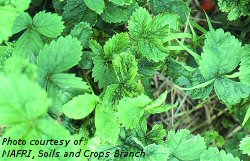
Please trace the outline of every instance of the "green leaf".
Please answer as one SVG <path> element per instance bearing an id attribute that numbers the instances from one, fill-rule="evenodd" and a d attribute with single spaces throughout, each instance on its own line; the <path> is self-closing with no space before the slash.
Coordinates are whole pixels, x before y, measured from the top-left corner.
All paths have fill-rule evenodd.
<path id="1" fill-rule="evenodd" d="M 76 38 L 72 38 L 71 36 L 66 36 L 68 37 L 62 37 L 58 38 L 55 42 L 54 40 L 48 45 L 46 44 L 39 54 L 38 59 L 38 65 L 42 79 L 46 79 L 45 77 L 54 73 L 59 73 L 65 71 L 69 69 L 78 63 L 81 58 L 81 53 L 82 47 L 80 43 Z"/>
<path id="2" fill-rule="evenodd" d="M 2 43 L 2 41 L 7 41 L 9 37 L 13 34 L 12 32 L 12 28 L 14 24 L 15 19 L 19 16 L 19 14 L 28 8 L 30 3 L 30 0 L 15 0 L 9 1 L 11 0 L 5 1 L 2 0 L 0 3 L 1 3 L 0 10 L 0 16 L 1 14 L 0 21 L 0 43 Z"/>
<path id="3" fill-rule="evenodd" d="M 247 112 L 246 113 L 243 121 L 242 123 L 243 127 L 249 119 L 250 117 L 250 106 L 247 107 Z"/>
<path id="4" fill-rule="evenodd" d="M 134 10 L 138 8 L 138 4 L 136 3 L 130 4 L 132 5 L 119 6 L 114 4 L 110 2 L 107 2 L 106 5 L 104 12 L 101 15 L 102 19 L 106 22 L 111 23 L 119 23 L 126 22 L 130 17 Z"/>
<path id="5" fill-rule="evenodd" d="M 89 42 L 89 46 L 94 53 L 96 55 L 100 55 L 104 53 L 101 45 L 95 40 L 90 40 Z"/>
<path id="6" fill-rule="evenodd" d="M 120 131 L 120 126 L 117 120 L 117 118 L 114 111 L 110 110 L 112 109 L 104 108 L 103 106 L 99 105 L 100 106 L 97 106 L 95 114 L 95 120 L 96 134 L 101 137 L 104 141 L 109 142 L 113 144 L 115 144 L 118 139 L 118 135 Z"/>
<path id="7" fill-rule="evenodd" d="M 32 19 L 30 15 L 28 13 L 24 12 L 22 13 L 18 16 L 14 22 L 14 24 L 12 28 L 12 33 L 14 34 L 19 32 L 32 26 Z"/>
<path id="8" fill-rule="evenodd" d="M 13 7 L 9 6 L 0 6 L 0 16 L 1 14 L 0 21 L 0 42 L 1 44 L 3 40 L 4 41 L 8 40 L 8 39 L 12 34 L 12 28 L 14 24 L 14 22 L 17 16 L 18 16 L 18 12 L 17 14 L 16 11 Z"/>
<path id="9" fill-rule="evenodd" d="M 84 47 L 82 48 L 86 48 L 88 45 L 89 41 L 92 37 L 93 34 L 92 29 L 88 23 L 86 22 L 82 22 L 80 23 L 74 27 L 70 34 L 71 35 L 73 36 L 71 37 L 75 37 L 82 43 L 80 44 Z"/>
<path id="10" fill-rule="evenodd" d="M 249 77 L 250 71 L 250 62 L 249 64 L 250 60 L 250 45 L 246 45 L 245 47 L 244 45 L 244 53 L 243 51 L 240 67 L 240 77 L 239 77 L 241 82 L 247 85 L 250 85 L 250 75 Z"/>
<path id="11" fill-rule="evenodd" d="M 48 94 L 53 100 L 53 107 L 52 109 L 58 112 L 61 112 L 62 110 L 62 105 L 69 101 L 70 100 L 74 97 L 78 95 L 82 94 L 86 92 L 90 92 L 89 88 L 86 82 L 83 82 L 81 78 L 75 77 L 75 75 L 73 74 L 62 73 L 58 73 L 56 74 L 52 74 L 48 79 L 41 83 L 42 87 L 46 88 L 48 92 Z"/>
<path id="12" fill-rule="evenodd" d="M 118 116 L 120 123 L 121 123 L 127 128 L 135 128 L 139 122 L 144 113 L 144 109 L 146 105 L 148 105 L 151 101 L 151 99 L 144 95 L 142 95 L 135 98 L 132 98 L 126 97 L 119 101 L 119 103 L 117 107 L 118 111 Z"/>
<path id="13" fill-rule="evenodd" d="M 134 2 L 132 1 L 134 0 L 109 0 L 113 3 L 119 5 L 128 5 Z"/>
<path id="14" fill-rule="evenodd" d="M 105 7 L 105 5 L 104 0 L 84 0 L 86 5 L 87 5 L 87 7 L 96 12 L 99 14 L 101 14 L 103 11 Z"/>
<path id="15" fill-rule="evenodd" d="M 85 69 L 92 69 L 93 67 L 93 57 L 96 55 L 92 52 L 88 51 L 83 51 L 82 59 L 80 61 L 78 65 L 80 68 Z"/>
<path id="16" fill-rule="evenodd" d="M 139 73 L 146 77 L 152 77 L 160 67 L 161 63 L 156 63 L 152 61 L 148 61 L 147 59 L 143 58 L 144 59 L 140 59 L 138 63 L 138 65 Z"/>
<path id="17" fill-rule="evenodd" d="M 168 73 L 176 82 L 179 86 L 187 88 L 191 88 L 207 82 L 208 81 L 204 78 L 199 69 L 190 67 L 191 66 L 186 66 L 186 65 L 180 62 L 170 59 L 167 64 L 168 64 Z M 191 95 L 193 99 L 200 99 L 204 100 L 208 97 L 211 92 L 213 88 L 213 83 L 201 88 L 191 89 L 193 90 L 188 90 L 187 93 Z"/>
<path id="18" fill-rule="evenodd" d="M 148 113 L 150 114 L 154 114 L 166 112 L 177 107 L 178 107 L 178 102 L 174 103 L 176 104 L 169 104 L 158 106 L 152 109 L 147 110 Z"/>
<path id="19" fill-rule="evenodd" d="M 19 12 L 21 12 L 29 8 L 29 7 L 31 0 L 1 0 L 5 2 L 4 3 L 2 2 L 0 3 L 4 4 L 9 5 L 13 7 Z"/>
<path id="20" fill-rule="evenodd" d="M 83 95 L 80 95 L 74 98 L 70 101 L 64 105 L 63 106 L 63 112 L 67 117 L 75 119 L 82 119 L 86 117 L 93 111 L 96 106 L 100 101 L 99 97 L 92 94 L 87 94 Z"/>
<path id="21" fill-rule="evenodd" d="M 0 46 L 0 71 L 2 71 L 5 63 L 8 58 L 11 57 L 11 56 L 13 52 L 13 47 L 11 46 Z"/>
<path id="22" fill-rule="evenodd" d="M 210 148 L 207 149 L 209 150 L 205 150 L 201 155 L 200 161 L 240 161 L 240 159 L 236 157 L 235 158 L 232 154 L 228 153 L 227 153 L 223 150 L 219 151 L 218 149 L 214 147 L 210 147 Z"/>
<path id="23" fill-rule="evenodd" d="M 37 13 L 33 19 L 33 28 L 41 34 L 48 37 L 55 38 L 59 36 L 62 32 L 64 28 L 63 21 L 62 22 L 62 17 L 56 14 L 49 13 L 49 12 L 47 13 L 44 11 Z"/>
<path id="24" fill-rule="evenodd" d="M 240 149 L 244 155 L 245 154 L 250 155 L 250 137 L 246 137 L 242 139 L 239 146 L 240 146 Z"/>
<path id="25" fill-rule="evenodd" d="M 55 120 L 39 119 L 40 120 L 35 120 L 31 122 L 32 126 L 29 125 L 31 124 L 24 123 L 26 124 L 21 124 L 7 129 L 3 136 L 3 137 L 8 138 L 10 137 L 11 139 L 16 140 L 21 139 L 26 141 L 26 145 L 8 145 L 7 147 L 5 143 L 5 145 L 0 147 L 2 152 L 2 150 L 8 150 L 12 151 L 17 149 L 22 150 L 32 149 L 32 155 L 37 156 L 39 155 L 39 151 L 41 150 L 44 152 L 49 152 L 53 149 L 54 149 L 61 154 L 63 154 L 67 151 L 75 151 L 76 147 L 72 146 L 72 142 L 71 137 L 69 131 L 64 128 L 64 127 L 59 125 Z M 65 142 L 63 146 L 53 145 L 38 145 L 34 146 L 29 144 L 31 140 L 62 140 L 62 138 L 65 140 L 71 140 L 70 144 L 66 147 L 65 146 Z M 60 155 L 60 157 L 51 158 L 48 160 L 53 161 L 63 160 L 68 161 L 72 161 L 72 158 L 68 157 L 64 157 L 63 155 Z M 45 159 L 42 157 L 35 157 L 35 160 L 39 161 L 43 161 Z M 15 161 L 21 161 L 24 159 L 21 157 L 15 157 Z M 13 158 L 7 157 L 5 155 L 4 160 L 13 160 Z M 27 159 L 25 160 L 29 161 L 33 160 L 32 157 Z"/>
<path id="26" fill-rule="evenodd" d="M 166 1 L 162 0 L 151 0 L 151 8 L 154 15 L 156 15 L 161 13 L 168 12 L 175 13 L 179 15 L 181 19 L 181 22 L 184 23 L 187 21 L 187 17 L 189 16 L 190 12 L 190 10 L 187 4 L 182 0 L 170 0 Z"/>
<path id="27" fill-rule="evenodd" d="M 20 75 L 16 76 L 7 77 L 1 74 L 0 75 L 0 112 L 0 124 L 9 126 L 23 123 L 27 122 L 31 122 L 37 119 L 46 115 L 50 101 L 47 97 L 46 92 L 41 89 L 39 85 L 31 81 L 25 77 Z"/>
<path id="28" fill-rule="evenodd" d="M 97 20 L 97 14 L 93 11 L 88 8 L 84 2 L 84 0 L 67 0 L 66 2 L 67 4 L 63 7 L 63 11 L 62 15 L 64 19 L 65 25 L 67 27 L 66 30 L 67 31 L 72 29 L 75 25 L 80 23 L 81 22 L 88 22 L 91 26 L 95 24 Z"/>
<path id="29" fill-rule="evenodd" d="M 203 48 L 203 52 L 201 56 L 202 58 L 200 62 L 200 69 L 203 76 L 208 80 L 213 78 L 217 76 L 226 74 L 234 70 L 238 65 L 241 59 L 241 54 L 242 56 L 243 49 L 240 42 L 233 36 L 228 32 L 225 33 L 222 29 L 216 29 L 218 30 L 214 30 L 207 32 L 206 37 L 205 44 Z M 230 46 L 230 48 L 227 47 Z"/>
<path id="30" fill-rule="evenodd" d="M 37 78 L 37 66 L 34 64 L 30 63 L 27 59 L 16 56 L 13 56 L 6 60 L 4 67 L 4 70 L 7 76 L 8 75 L 21 75 L 19 76 L 25 75 L 31 80 L 36 80 Z"/>
<path id="31" fill-rule="evenodd" d="M 160 106 L 165 103 L 165 101 L 169 92 L 166 90 L 166 91 L 162 93 L 159 97 L 148 105 L 146 106 L 145 110 L 150 110 L 156 107 Z"/>
<path id="32" fill-rule="evenodd" d="M 149 145 L 145 147 L 144 147 L 143 151 L 145 152 L 145 157 L 146 158 L 142 157 L 137 160 L 144 161 L 149 161 L 156 160 L 156 158 L 160 161 L 164 161 L 168 160 L 170 154 L 169 150 L 162 145 L 151 144 Z"/>
<path id="33" fill-rule="evenodd" d="M 171 105 L 165 104 L 164 105 L 168 92 L 169 91 L 166 91 L 160 95 L 157 99 L 153 101 L 148 105 L 145 108 L 145 109 L 148 113 L 153 114 L 159 113 L 166 112 L 169 110 L 178 106 L 178 102 L 175 102 L 177 103 Z"/>
<path id="34" fill-rule="evenodd" d="M 178 30 L 179 28 L 179 19 L 178 15 L 172 14 L 167 13 L 158 15 L 152 18 L 148 11 L 147 10 L 143 8 L 138 8 L 132 15 L 128 23 L 128 28 L 131 36 L 137 45 L 138 49 L 142 55 L 146 57 L 148 60 L 152 60 L 156 62 L 162 61 L 165 59 L 169 52 L 163 45 L 163 38 L 167 36 L 174 31 Z"/>
<path id="35" fill-rule="evenodd" d="M 176 158 L 180 160 L 192 160 L 199 159 L 200 157 L 200 156 L 205 149 L 206 148 L 204 138 L 203 138 L 199 135 L 197 135 L 195 136 L 190 133 L 190 131 L 183 129 L 184 130 L 180 130 L 175 133 L 174 131 L 169 131 L 167 136 L 166 145 L 169 149 L 172 155 Z"/>
<path id="36" fill-rule="evenodd" d="M 44 49 L 40 53 L 38 57 L 38 69 L 39 67 L 38 76 L 38 81 L 42 87 L 46 88 L 50 97 L 53 98 L 53 109 L 57 111 L 57 112 L 61 111 L 61 106 L 75 96 L 89 91 L 87 84 L 80 79 L 71 74 L 61 73 L 69 69 L 78 63 L 81 58 L 81 53 L 82 47 L 80 43 L 76 38 L 72 38 L 70 35 L 66 37 L 61 37 L 55 41 L 53 40 L 49 45 L 45 45 Z"/>
<path id="37" fill-rule="evenodd" d="M 225 77 L 221 77 L 216 79 L 214 85 L 215 91 L 217 95 L 223 102 L 228 103 L 232 105 L 234 105 L 240 102 L 242 98 L 245 98 L 249 96 L 250 90 L 247 86 L 239 82 L 236 82 Z"/>
<path id="38" fill-rule="evenodd" d="M 33 61 L 35 56 L 37 56 L 38 55 L 40 50 L 44 47 L 44 44 L 41 38 L 37 32 L 29 29 L 27 30 L 26 30 L 24 34 L 19 38 L 14 47 L 14 54 L 15 54 Z M 28 44 L 30 45 L 27 45 Z"/>

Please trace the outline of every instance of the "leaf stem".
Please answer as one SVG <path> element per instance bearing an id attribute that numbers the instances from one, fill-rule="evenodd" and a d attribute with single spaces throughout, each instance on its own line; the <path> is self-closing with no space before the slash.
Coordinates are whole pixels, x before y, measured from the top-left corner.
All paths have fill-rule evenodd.
<path id="1" fill-rule="evenodd" d="M 240 72 L 236 72 L 230 75 L 224 75 L 228 78 L 236 78 L 242 75 L 241 74 Z"/>

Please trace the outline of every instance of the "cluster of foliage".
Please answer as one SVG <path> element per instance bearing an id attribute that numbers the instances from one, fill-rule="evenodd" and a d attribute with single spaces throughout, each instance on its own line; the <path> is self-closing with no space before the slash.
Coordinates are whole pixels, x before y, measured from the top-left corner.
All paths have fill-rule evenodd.
<path id="1" fill-rule="evenodd" d="M 1 0 L 0 5 L 1 21 L 0 32 L 0 88 L 0 124 L 7 127 L 2 137 L 10 137 L 16 139 L 71 139 L 85 137 L 87 146 L 62 148 L 58 151 L 67 151 L 80 148 L 95 151 L 113 151 L 117 149 L 124 151 L 139 151 L 143 150 L 147 153 L 145 158 L 104 158 L 104 160 L 169 160 L 173 161 L 184 160 L 194 160 L 209 161 L 222 160 L 237 161 L 241 159 L 215 147 L 207 147 L 205 140 L 199 135 L 192 135 L 189 130 L 166 131 L 161 124 L 155 124 L 151 130 L 147 128 L 147 119 L 149 115 L 162 113 L 177 107 L 179 103 L 171 104 L 166 103 L 168 91 L 163 92 L 158 98 L 154 99 L 150 92 L 150 83 L 154 74 L 159 71 L 171 77 L 179 88 L 186 91 L 195 99 L 206 100 L 212 92 L 231 110 L 246 127 L 250 126 L 250 111 L 248 99 L 250 95 L 250 80 L 249 73 L 250 45 L 243 44 L 235 37 L 222 29 L 213 29 L 211 23 L 209 31 L 196 27 L 204 33 L 200 37 L 196 34 L 189 19 L 190 10 L 182 0 L 173 0 L 169 1 L 153 0 L 149 3 L 142 0 L 63 0 L 53 0 L 53 6 L 56 13 L 41 11 L 32 16 L 28 12 L 24 12 L 28 7 L 30 1 L 26 0 L 6 1 Z M 230 12 L 229 19 L 233 19 L 240 15 L 246 15 L 245 11 L 248 7 L 239 12 L 229 9 L 233 3 L 224 1 L 219 1 L 221 7 Z M 244 154 L 250 154 L 250 138 L 246 137 L 241 141 L 240 148 Z M 185 57 L 183 50 L 194 58 L 195 66 L 190 66 L 176 57 Z M 56 148 L 52 146 L 30 147 L 26 146 L 21 147 L 25 149 L 33 148 L 36 153 L 41 149 L 49 150 Z M 180 29 L 182 26 L 191 28 L 191 33 L 182 33 Z M 203 47 L 202 54 L 197 54 L 198 41 Z M 16 41 L 7 41 L 11 35 L 17 36 Z M 192 46 L 183 43 L 185 39 L 190 39 Z M 0 148 L 18 149 L 16 146 L 4 147 Z M 88 70 L 93 74 L 90 78 L 87 74 Z M 58 124 L 54 119 L 60 120 L 62 125 Z M 63 158 L 48 158 L 52 160 L 59 160 Z M 247 2 L 242 0 L 242 5 L 247 5 Z M 200 39 L 205 41 L 200 43 Z M 234 108 L 238 106 L 243 108 Z M 11 158 L 3 158 L 7 160 Z"/>
<path id="2" fill-rule="evenodd" d="M 219 0 L 218 3 L 220 7 L 220 8 L 223 12 L 227 12 L 228 14 L 228 19 L 231 20 L 235 20 L 241 16 L 246 16 L 250 15 L 250 10 L 249 5 L 250 7 L 250 1 L 248 0 L 233 0 L 235 1 L 229 0 Z"/>

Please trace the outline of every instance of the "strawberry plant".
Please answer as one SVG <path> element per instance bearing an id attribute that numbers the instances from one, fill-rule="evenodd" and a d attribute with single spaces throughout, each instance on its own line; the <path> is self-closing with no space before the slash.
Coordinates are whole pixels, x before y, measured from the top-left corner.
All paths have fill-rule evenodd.
<path id="1" fill-rule="evenodd" d="M 231 117 L 235 119 L 241 130 L 247 133 L 250 123 L 250 105 L 249 101 L 250 91 L 249 61 L 250 57 L 250 45 L 242 40 L 235 34 L 220 28 L 215 28 L 212 24 L 208 15 L 204 14 L 208 29 L 197 22 L 192 18 L 192 8 L 187 5 L 188 1 L 178 0 L 163 1 L 159 0 L 146 1 L 142 0 L 58 0 L 38 2 L 26 0 L 6 1 L 0 0 L 0 118 L 0 125 L 4 128 L 1 132 L 0 160 L 96 160 L 118 160 L 201 161 L 210 161 L 221 160 L 236 161 L 245 160 L 250 154 L 250 138 L 245 135 L 240 138 L 236 150 L 239 154 L 232 150 L 226 150 L 234 146 L 228 146 L 227 141 L 216 131 L 209 129 L 205 133 L 187 128 L 175 128 L 167 126 L 162 122 L 149 119 L 155 116 L 173 117 L 175 111 L 179 111 L 184 103 L 173 96 L 173 88 L 181 91 L 195 103 L 191 110 L 197 110 L 203 107 L 207 110 L 205 103 L 214 98 L 218 101 L 218 105 L 229 111 Z M 248 1 L 229 2 L 218 0 L 219 6 L 222 11 L 229 12 L 228 19 L 233 20 L 241 16 L 247 16 L 249 8 Z M 163 77 L 162 82 L 155 82 L 156 76 Z M 172 88 L 170 89 L 163 83 L 169 81 Z M 216 6 L 214 1 L 211 6 L 205 10 L 210 10 Z M 230 130 L 229 137 L 239 131 Z M 22 155 L 18 153 L 14 150 L 22 150 Z M 73 152 L 73 156 L 65 155 L 69 152 Z M 77 140 L 83 143 L 74 144 Z M 235 9 L 234 5 L 241 6 Z M 158 83 L 163 84 L 159 88 Z"/>

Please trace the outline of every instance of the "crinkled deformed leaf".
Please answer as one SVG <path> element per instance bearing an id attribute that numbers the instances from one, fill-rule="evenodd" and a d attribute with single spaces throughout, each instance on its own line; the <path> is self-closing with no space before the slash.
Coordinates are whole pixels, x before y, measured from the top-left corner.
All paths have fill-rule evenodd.
<path id="1" fill-rule="evenodd" d="M 119 101 L 119 103 L 117 107 L 118 111 L 118 116 L 120 123 L 121 123 L 127 128 L 135 128 L 139 122 L 141 117 L 143 116 L 145 106 L 149 104 L 152 100 L 146 96 L 144 95 L 142 95 L 135 98 L 132 98 L 126 97 Z"/>
<path id="2" fill-rule="evenodd" d="M 67 4 L 63 7 L 63 11 L 64 10 L 62 15 L 65 23 L 66 28 L 67 26 L 66 30 L 70 29 L 71 30 L 75 25 L 80 23 L 81 22 L 87 22 L 91 25 L 94 25 L 97 19 L 97 14 L 93 11 L 88 8 L 85 3 L 84 0 L 67 0 L 66 3 Z"/>
<path id="3" fill-rule="evenodd" d="M 162 13 L 167 12 L 175 13 L 179 15 L 183 24 L 184 23 L 188 20 L 187 19 L 188 15 L 189 17 L 190 11 L 190 10 L 187 4 L 182 0 L 166 0 L 168 1 L 162 0 L 152 0 L 151 3 L 151 7 L 153 14 L 157 15 L 158 14 Z"/>
<path id="4" fill-rule="evenodd" d="M 227 0 L 218 0 L 218 4 L 222 12 L 227 12 L 228 14 L 228 18 L 230 21 L 235 20 L 241 16 L 245 16 L 250 15 L 250 8 L 249 10 L 250 1 L 248 0 L 239 0 L 235 1 Z"/>
<path id="5" fill-rule="evenodd" d="M 48 12 L 47 13 L 44 11 L 40 11 L 42 12 L 37 13 L 33 19 L 33 25 L 32 23 L 33 28 L 41 34 L 48 37 L 55 38 L 59 36 L 62 32 L 64 28 L 63 21 L 62 22 L 62 17 L 57 14 Z"/>
<path id="6" fill-rule="evenodd" d="M 115 92 L 119 97 L 117 98 L 124 97 L 134 97 L 139 95 L 143 93 L 144 90 L 142 85 L 140 81 L 140 77 L 138 74 L 138 68 L 137 63 L 134 56 L 128 52 L 124 52 L 114 56 L 114 58 L 112 62 L 118 79 L 118 86 L 116 91 Z"/>
<path id="7" fill-rule="evenodd" d="M 243 155 L 244 154 L 250 155 L 250 137 L 246 137 L 242 139 L 239 146 L 241 151 L 242 151 Z"/>
<path id="8" fill-rule="evenodd" d="M 125 33 L 121 33 L 115 35 L 105 43 L 104 48 L 104 52 L 102 49 L 100 45 L 95 41 L 91 41 L 90 43 L 90 47 L 92 50 L 96 55 L 93 59 L 94 66 L 93 69 L 93 75 L 94 79 L 97 83 L 98 80 L 98 86 L 101 88 L 107 87 L 108 85 L 113 84 L 118 82 L 117 76 L 114 69 L 112 62 L 114 55 L 116 55 L 126 51 L 129 45 L 130 41 L 128 35 Z"/>
<path id="9" fill-rule="evenodd" d="M 26 30 L 24 34 L 19 38 L 14 47 L 14 54 L 18 55 L 22 57 L 27 58 L 33 62 L 35 58 L 34 57 L 38 55 L 40 50 L 43 49 L 44 45 L 44 44 L 40 36 L 36 31 L 29 29 L 27 30 Z"/>
<path id="10" fill-rule="evenodd" d="M 234 70 L 238 65 L 241 59 L 241 57 L 243 50 L 242 44 L 233 36 L 228 32 L 225 32 L 221 29 L 216 29 L 218 30 L 214 30 L 207 32 L 206 37 L 205 44 L 203 48 L 203 52 L 201 55 L 200 67 L 199 67 L 202 74 L 208 80 L 213 78 L 219 75 L 223 75 L 228 73 Z"/>
<path id="11" fill-rule="evenodd" d="M 137 62 L 136 61 L 134 55 L 131 55 L 133 54 L 122 52 L 124 53 L 122 53 L 118 55 L 114 58 L 113 63 L 115 70 L 118 76 L 119 81 L 122 83 L 126 82 L 131 83 L 133 82 L 135 78 L 138 74 L 137 72 L 138 72 Z"/>
<path id="12" fill-rule="evenodd" d="M 12 30 L 13 34 L 17 33 L 27 28 L 32 26 L 32 19 L 30 15 L 28 13 L 24 12 L 22 13 L 18 16 L 14 22 L 14 24 L 12 28 Z"/>
<path id="13" fill-rule="evenodd" d="M 162 124 L 157 124 L 153 126 L 152 130 L 148 132 L 146 136 L 147 138 L 148 139 L 152 142 L 159 144 L 163 143 L 163 137 L 165 137 L 167 133 L 165 129 L 164 129 Z"/>
<path id="14" fill-rule="evenodd" d="M 242 98 L 245 98 L 249 96 L 250 90 L 247 86 L 239 82 L 236 82 L 225 77 L 221 77 L 216 79 L 214 85 L 215 91 L 218 97 L 224 102 L 229 104 L 234 105 L 240 102 Z"/>
<path id="15" fill-rule="evenodd" d="M 99 14 L 101 14 L 103 11 L 105 7 L 105 5 L 104 0 L 84 0 L 84 1 L 87 6 L 87 7 L 96 12 Z"/>
<path id="16" fill-rule="evenodd" d="M 170 151 L 173 156 L 174 157 L 180 160 L 187 160 L 185 161 L 199 159 L 200 157 L 200 156 L 205 149 L 206 148 L 204 138 L 203 138 L 199 135 L 194 136 L 187 130 L 183 129 L 176 132 L 172 131 L 170 131 L 168 133 L 166 142 L 166 146 Z"/>
<path id="17" fill-rule="evenodd" d="M 237 157 L 234 157 L 232 154 L 228 153 L 227 153 L 223 150 L 219 151 L 218 148 L 212 147 L 209 148 L 202 153 L 201 156 L 200 161 L 239 161 L 241 160 Z"/>
<path id="18" fill-rule="evenodd" d="M 126 33 L 120 33 L 115 35 L 107 41 L 104 46 L 104 53 L 107 57 L 124 52 L 127 50 L 130 44 L 130 40 L 128 34 Z"/>
<path id="19" fill-rule="evenodd" d="M 168 13 L 162 14 L 160 14 L 152 18 L 148 11 L 147 10 L 143 8 L 139 8 L 134 12 L 133 13 L 129 21 L 128 26 L 129 31 L 132 38 L 135 42 L 141 54 L 147 58 L 148 60 L 152 60 L 156 62 L 162 61 L 165 59 L 169 52 L 163 45 L 163 38 L 167 36 L 173 32 L 179 29 L 179 19 L 178 15 Z"/>
<path id="20" fill-rule="evenodd" d="M 99 97 L 95 95 L 91 94 L 83 94 L 85 95 L 80 95 L 76 97 L 75 97 L 71 100 L 65 104 L 63 106 L 63 112 L 67 117 L 75 119 L 82 119 L 89 115 L 94 109 L 96 106 L 100 101 Z"/>
<path id="21" fill-rule="evenodd" d="M 118 139 L 118 135 L 120 131 L 120 124 L 118 123 L 117 116 L 116 116 L 114 111 L 108 108 L 106 108 L 104 107 L 100 105 L 96 107 L 95 116 L 95 120 L 96 134 L 103 140 L 110 143 L 115 144 Z"/>
<path id="22" fill-rule="evenodd" d="M 47 113 L 48 107 L 51 102 L 47 97 L 46 92 L 42 90 L 40 86 L 36 83 L 31 81 L 24 76 L 16 75 L 18 76 L 11 76 L 7 77 L 1 73 L 0 75 L 0 112 L 0 124 L 9 126 L 18 124 L 26 122 L 31 122 L 38 118 L 43 117 Z"/>
<path id="23" fill-rule="evenodd" d="M 102 106 L 106 107 L 107 108 L 114 108 L 118 103 L 118 102 L 122 97 L 119 84 L 113 84 L 109 86 L 108 86 L 104 92 L 101 94 L 103 95 L 102 98 Z"/>
<path id="24" fill-rule="evenodd" d="M 82 22 L 80 23 L 73 28 L 73 31 L 72 29 L 70 35 L 72 35 L 72 37 L 76 37 L 81 43 L 81 46 L 82 44 L 83 48 L 86 48 L 88 45 L 88 43 L 91 38 L 93 34 L 92 28 L 90 26 L 87 22 Z"/>
<path id="25" fill-rule="evenodd" d="M 117 23 L 126 22 L 130 17 L 133 11 L 135 11 L 136 8 L 138 8 L 138 4 L 137 3 L 133 3 L 129 5 L 121 6 L 115 5 L 114 3 L 108 2 L 107 1 L 106 6 L 104 11 L 101 15 L 102 19 L 106 22 L 111 23 Z"/>
<path id="26" fill-rule="evenodd" d="M 239 77 L 241 82 L 247 85 L 250 85 L 250 45 L 246 45 L 244 48 L 244 53 L 243 51 L 240 67 L 240 77 Z"/>
<path id="27" fill-rule="evenodd" d="M 98 81 L 98 84 L 99 88 L 104 88 L 110 85 L 118 82 L 118 80 L 113 66 L 110 62 L 105 60 L 104 55 L 97 55 L 93 58 L 93 62 L 94 66 L 92 70 L 93 72 L 92 74 L 94 78 L 95 83 L 96 82 Z"/>

